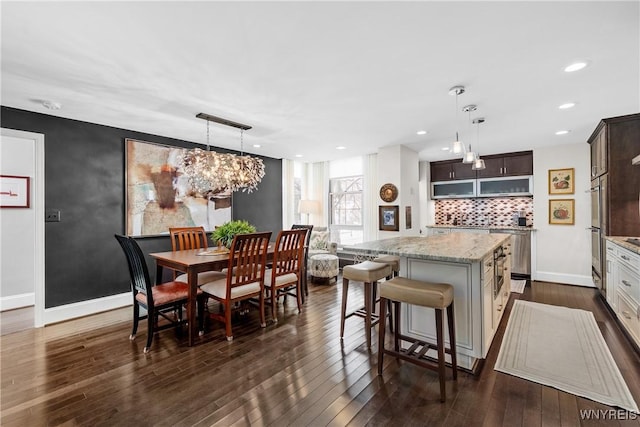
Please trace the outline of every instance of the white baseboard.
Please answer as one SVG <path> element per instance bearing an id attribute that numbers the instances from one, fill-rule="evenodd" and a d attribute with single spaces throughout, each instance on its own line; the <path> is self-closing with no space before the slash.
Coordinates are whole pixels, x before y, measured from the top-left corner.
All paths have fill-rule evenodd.
<path id="1" fill-rule="evenodd" d="M 44 325 L 55 323 L 89 315 L 122 307 L 132 305 L 132 292 L 128 292 L 120 294 L 65 305 L 46 309 L 44 311 Z"/>
<path id="2" fill-rule="evenodd" d="M 570 274 L 565 274 L 550 272 L 538 271 L 532 276 L 533 280 L 544 281 L 564 284 L 581 286 L 590 287 L 595 287 L 593 280 L 591 276 L 578 275 Z"/>
<path id="3" fill-rule="evenodd" d="M 0 311 L 4 311 L 11 310 L 19 308 L 31 306 L 35 305 L 35 293 L 31 292 L 33 293 L 28 293 L 10 296 L 2 297 L 0 299 Z"/>

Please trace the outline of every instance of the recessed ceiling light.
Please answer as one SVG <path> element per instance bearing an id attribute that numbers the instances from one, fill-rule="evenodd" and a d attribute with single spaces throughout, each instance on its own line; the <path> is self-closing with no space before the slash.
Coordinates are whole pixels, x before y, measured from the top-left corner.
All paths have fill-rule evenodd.
<path id="1" fill-rule="evenodd" d="M 296 158 L 300 158 L 304 156 L 301 154 L 296 154 L 295 156 Z"/>
<path id="2" fill-rule="evenodd" d="M 336 149 L 339 150 L 343 150 L 347 148 L 344 146 L 337 146 Z"/>
<path id="3" fill-rule="evenodd" d="M 441 150 L 444 151 L 449 151 L 450 149 L 450 147 L 442 147 Z"/>
<path id="4" fill-rule="evenodd" d="M 561 130 L 554 133 L 557 135 L 564 135 L 569 133 L 571 131 L 567 130 Z"/>
<path id="5" fill-rule="evenodd" d="M 259 148 L 262 146 L 259 144 L 253 144 L 253 147 L 255 148 Z"/>
<path id="6" fill-rule="evenodd" d="M 62 105 L 61 103 L 49 100 L 44 100 L 42 103 L 43 106 L 48 109 L 53 110 L 57 110 L 61 109 Z"/>
<path id="7" fill-rule="evenodd" d="M 419 135 L 424 135 L 428 132 L 424 130 L 420 130 L 416 132 L 418 136 Z"/>
<path id="8" fill-rule="evenodd" d="M 563 69 L 566 72 L 572 72 L 580 70 L 586 67 L 587 66 L 587 62 L 578 62 L 571 64 Z"/>
<path id="9" fill-rule="evenodd" d="M 576 103 L 570 102 L 562 104 L 557 108 L 562 109 L 567 109 L 571 108 L 575 106 L 575 104 Z"/>

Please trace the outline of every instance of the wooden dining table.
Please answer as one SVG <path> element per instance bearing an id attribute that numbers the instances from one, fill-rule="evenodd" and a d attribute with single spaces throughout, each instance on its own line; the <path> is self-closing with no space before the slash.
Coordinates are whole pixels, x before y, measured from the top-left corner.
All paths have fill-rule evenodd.
<path id="1" fill-rule="evenodd" d="M 191 346 L 195 345 L 197 335 L 196 300 L 197 293 L 198 273 L 208 271 L 218 271 L 229 266 L 229 253 L 216 253 L 216 249 L 195 249 L 152 253 L 148 254 L 155 259 L 157 268 L 156 275 L 156 284 L 162 283 L 162 274 L 165 267 L 170 269 L 179 271 L 187 274 L 188 280 L 188 299 L 187 308 L 188 330 L 188 345 Z M 270 261 L 273 257 L 273 244 L 269 244 L 267 252 L 267 260 Z"/>

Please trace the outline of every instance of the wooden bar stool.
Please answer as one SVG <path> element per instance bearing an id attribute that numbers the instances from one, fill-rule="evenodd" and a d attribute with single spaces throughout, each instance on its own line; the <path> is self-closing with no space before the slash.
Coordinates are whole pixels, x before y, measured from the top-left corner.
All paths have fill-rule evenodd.
<path id="1" fill-rule="evenodd" d="M 385 353 L 426 368 L 438 371 L 440 384 L 441 403 L 446 400 L 445 381 L 445 352 L 450 354 L 453 379 L 457 380 L 457 360 L 455 346 L 455 335 L 453 297 L 453 286 L 449 284 L 424 282 L 401 277 L 397 277 L 380 285 L 380 317 L 384 319 L 386 314 L 386 301 L 393 301 L 395 308 L 395 317 L 394 350 L 385 349 L 385 327 L 379 327 L 378 355 L 378 375 L 382 375 L 383 359 Z M 437 344 L 429 343 L 402 334 L 400 330 L 400 302 L 435 309 Z M 445 348 L 443 328 L 444 312 L 446 307 L 450 343 L 449 348 Z M 437 364 L 426 357 L 426 352 L 430 349 L 436 349 L 438 356 Z M 400 349 L 400 340 L 410 342 L 411 346 L 407 349 Z"/>
<path id="2" fill-rule="evenodd" d="M 360 263 L 352 265 L 348 265 L 343 268 L 343 291 L 342 300 L 341 319 L 340 338 L 343 340 L 345 320 L 354 315 L 365 319 L 365 329 L 367 348 L 371 347 L 371 327 L 375 326 L 379 321 L 379 317 L 373 313 L 372 307 L 374 303 L 373 296 L 372 287 L 377 285 L 377 281 L 390 275 L 392 269 L 386 264 L 369 261 L 365 261 Z M 364 282 L 364 307 L 357 310 L 347 315 L 346 312 L 349 280 Z"/>
<path id="3" fill-rule="evenodd" d="M 400 257 L 393 255 L 383 255 L 371 260 L 374 262 L 384 263 L 389 265 L 392 270 L 392 274 L 386 278 L 391 279 L 392 277 L 396 277 L 399 275 L 400 265 Z"/>

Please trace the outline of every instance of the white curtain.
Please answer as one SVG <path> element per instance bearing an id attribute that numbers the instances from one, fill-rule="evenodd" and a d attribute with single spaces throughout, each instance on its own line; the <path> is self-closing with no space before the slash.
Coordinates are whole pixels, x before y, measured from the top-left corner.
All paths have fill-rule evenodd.
<path id="1" fill-rule="evenodd" d="M 363 156 L 363 229 L 363 235 L 364 241 L 378 240 L 378 209 L 379 185 L 377 177 L 378 166 L 377 155 L 378 154 L 374 153 Z"/>
<path id="2" fill-rule="evenodd" d="M 328 205 L 329 183 L 329 162 L 317 162 L 319 163 L 308 164 L 305 176 L 305 182 L 303 186 L 306 190 L 303 194 L 303 198 L 320 201 L 321 207 L 321 213 L 311 215 L 309 220 L 311 224 L 321 227 L 328 227 Z"/>
<path id="3" fill-rule="evenodd" d="M 288 229 L 295 223 L 297 206 L 295 206 L 294 193 L 294 180 L 295 178 L 294 161 L 283 158 L 282 163 L 282 210 L 282 221 L 283 219 L 282 229 Z"/>

